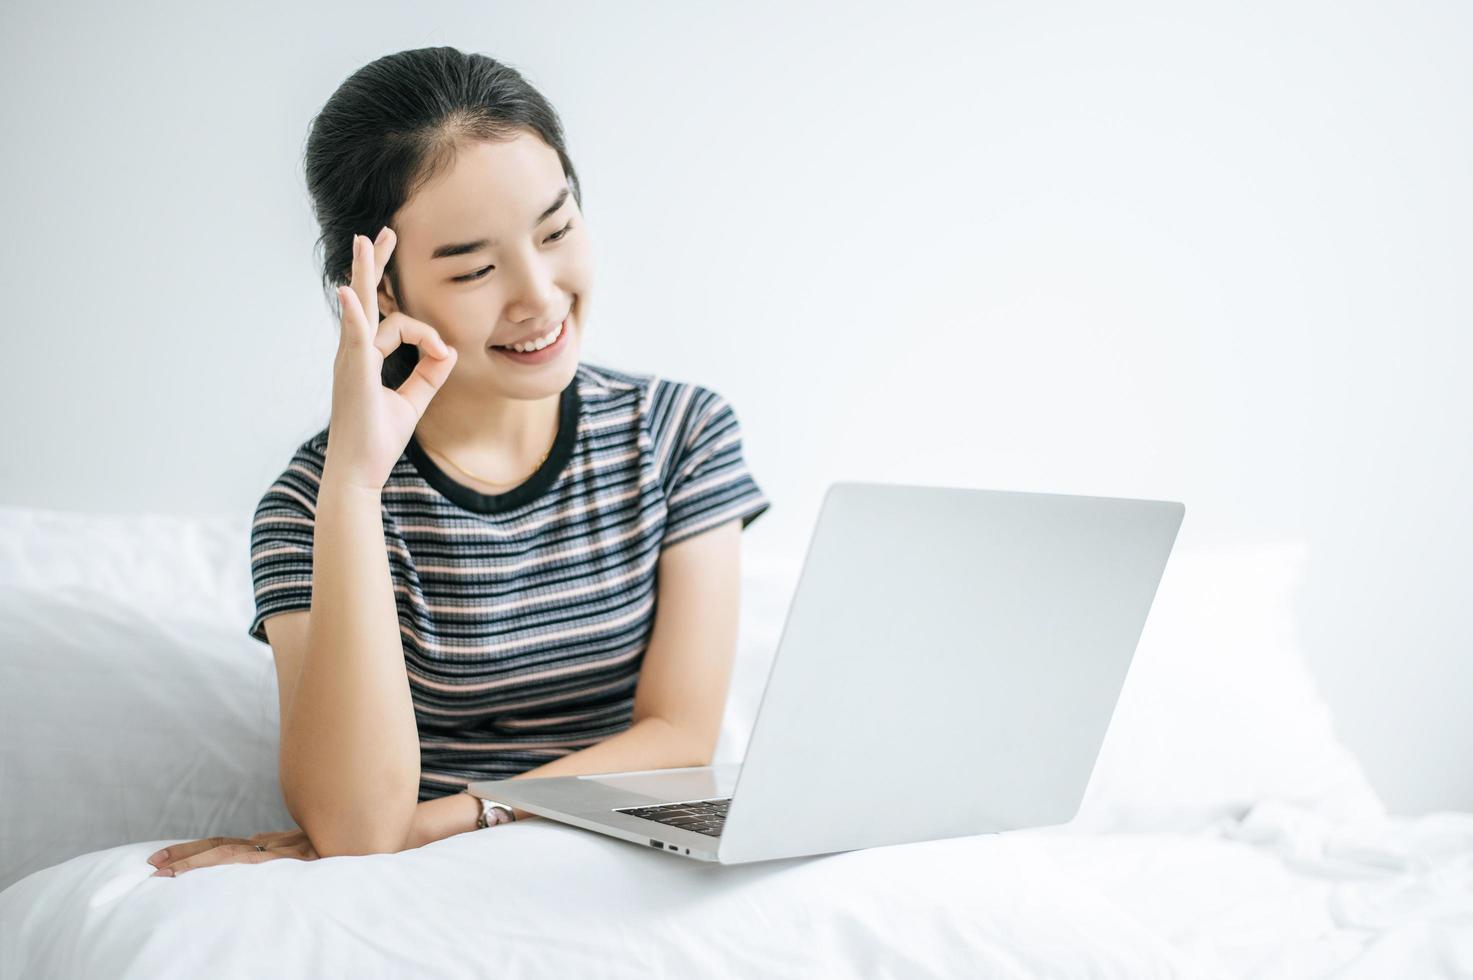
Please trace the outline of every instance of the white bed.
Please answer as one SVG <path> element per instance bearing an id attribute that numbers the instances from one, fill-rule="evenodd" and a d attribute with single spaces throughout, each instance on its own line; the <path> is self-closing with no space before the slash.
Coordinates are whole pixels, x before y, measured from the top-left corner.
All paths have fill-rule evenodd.
<path id="1" fill-rule="evenodd" d="M 1342 744 L 1296 648 L 1292 599 L 1306 556 L 1297 541 L 1173 555 L 1079 815 L 1068 825 L 730 867 L 698 863 L 540 819 L 464 834 L 398 854 L 203 868 L 176 879 L 152 878 L 146 855 L 173 841 L 291 828 L 275 779 L 277 704 L 270 650 L 249 638 L 250 588 L 245 524 L 185 518 L 91 515 L 0 507 L 0 977 L 510 976 L 1225 977 L 1473 977 L 1473 813 L 1391 818 Z M 740 759 L 798 568 L 794 560 L 746 554 L 742 640 L 717 760 Z"/>

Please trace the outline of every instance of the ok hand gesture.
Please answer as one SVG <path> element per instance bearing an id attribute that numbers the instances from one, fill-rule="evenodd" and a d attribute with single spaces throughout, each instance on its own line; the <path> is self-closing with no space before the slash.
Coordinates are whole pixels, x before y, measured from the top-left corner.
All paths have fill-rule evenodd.
<path id="1" fill-rule="evenodd" d="M 458 355 L 432 326 L 396 311 L 379 320 L 377 289 L 396 242 L 395 233 L 386 225 L 375 242 L 355 234 L 351 285 L 337 289 L 342 309 L 339 345 L 334 364 L 332 405 L 326 456 L 337 478 L 376 492 L 381 490 L 429 403 L 449 376 Z M 398 389 L 390 389 L 381 382 L 384 359 L 403 343 L 417 344 L 422 354 L 413 372 Z"/>

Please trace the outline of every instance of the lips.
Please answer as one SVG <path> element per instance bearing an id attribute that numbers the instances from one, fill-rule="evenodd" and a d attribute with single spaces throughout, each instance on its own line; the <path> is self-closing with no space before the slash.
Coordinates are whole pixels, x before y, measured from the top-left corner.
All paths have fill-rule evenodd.
<path id="1" fill-rule="evenodd" d="M 530 366 L 545 365 L 561 359 L 563 352 L 572 341 L 568 339 L 571 333 L 571 316 L 561 328 L 556 330 L 556 339 L 548 345 L 524 352 L 505 347 L 493 347 L 489 349 L 506 361 L 517 365 Z"/>
<path id="2" fill-rule="evenodd" d="M 492 344 L 493 347 L 509 347 L 514 344 L 524 344 L 545 336 L 552 332 L 557 323 L 540 331 L 509 341 Z M 571 306 L 560 322 L 565 331 L 567 328 L 567 322 L 571 314 Z"/>

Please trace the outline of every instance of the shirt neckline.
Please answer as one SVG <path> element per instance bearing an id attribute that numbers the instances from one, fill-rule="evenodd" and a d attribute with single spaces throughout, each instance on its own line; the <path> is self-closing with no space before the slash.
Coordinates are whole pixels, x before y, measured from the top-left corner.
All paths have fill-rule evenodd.
<path id="1" fill-rule="evenodd" d="M 424 451 L 412 432 L 405 449 L 405 454 L 423 479 L 453 503 L 472 512 L 486 514 L 505 512 L 524 505 L 536 499 L 549 489 L 562 473 L 573 454 L 578 430 L 582 403 L 578 389 L 577 373 L 561 393 L 558 431 L 547 459 L 522 483 L 502 493 L 486 494 L 456 481 L 437 465 Z"/>

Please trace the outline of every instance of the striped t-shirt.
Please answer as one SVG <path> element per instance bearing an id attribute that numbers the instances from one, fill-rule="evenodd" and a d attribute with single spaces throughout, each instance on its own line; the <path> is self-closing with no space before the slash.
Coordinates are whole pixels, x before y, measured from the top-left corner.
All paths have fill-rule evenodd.
<path id="1" fill-rule="evenodd" d="M 472 780 L 509 778 L 631 727 L 635 687 L 654 621 L 657 561 L 662 548 L 737 518 L 745 528 L 771 504 L 746 468 L 738 417 L 722 395 L 703 386 L 582 363 L 561 396 L 558 431 L 548 459 L 525 482 L 502 494 L 486 495 L 449 478 L 411 438 L 382 489 L 382 519 L 406 669 L 421 745 L 420 802 L 461 790 Z M 251 560 L 256 610 L 249 635 L 267 643 L 263 621 L 280 612 L 310 608 L 314 511 L 326 453 L 327 427 L 303 443 L 257 505 L 251 530 Z"/>

